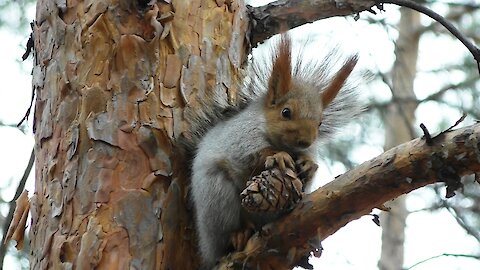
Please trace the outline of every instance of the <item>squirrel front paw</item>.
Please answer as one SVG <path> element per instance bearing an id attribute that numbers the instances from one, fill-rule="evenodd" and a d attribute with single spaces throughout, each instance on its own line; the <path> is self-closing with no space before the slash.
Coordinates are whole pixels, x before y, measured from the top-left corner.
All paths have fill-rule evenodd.
<path id="1" fill-rule="evenodd" d="M 315 173 L 318 168 L 318 166 L 310 156 L 306 155 L 301 155 L 296 161 L 296 168 L 298 173 L 298 177 L 302 180 L 303 183 L 309 182 L 313 177 Z"/>
<path id="2" fill-rule="evenodd" d="M 282 172 L 285 172 L 288 168 L 292 170 L 295 170 L 295 164 L 292 157 L 286 152 L 282 151 L 281 151 L 267 157 L 265 163 L 265 167 L 266 169 L 270 169 L 277 166 Z"/>
<path id="3" fill-rule="evenodd" d="M 231 242 L 235 251 L 243 251 L 248 241 L 253 234 L 253 232 L 254 232 L 252 228 L 249 227 L 232 233 L 231 238 Z"/>

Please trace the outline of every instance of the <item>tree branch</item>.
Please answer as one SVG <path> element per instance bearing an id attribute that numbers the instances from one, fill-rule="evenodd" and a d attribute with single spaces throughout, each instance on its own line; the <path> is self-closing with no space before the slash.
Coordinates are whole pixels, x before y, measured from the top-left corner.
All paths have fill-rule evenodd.
<path id="1" fill-rule="evenodd" d="M 223 259 L 219 269 L 231 269 L 241 266 L 254 267 L 260 265 L 283 265 L 287 269 L 295 265 L 305 252 L 314 250 L 316 247 L 312 239 L 322 240 L 334 233 L 349 222 L 369 213 L 372 209 L 380 206 L 385 202 L 416 189 L 435 182 L 445 182 L 447 186 L 447 192 L 460 185 L 460 176 L 480 171 L 480 123 L 470 126 L 441 134 L 432 138 L 432 145 L 427 145 L 424 139 L 419 138 L 396 147 L 371 160 L 366 162 L 342 175 L 306 197 L 288 215 L 276 222 L 268 225 L 250 239 L 244 251 L 234 253 Z"/>
<path id="2" fill-rule="evenodd" d="M 477 67 L 480 73 L 480 49 L 474 44 L 451 23 L 446 19 L 432 10 L 422 5 L 411 0 L 377 0 L 373 1 L 365 0 L 311 0 L 307 1 L 303 0 L 279 0 L 257 8 L 249 6 L 249 10 L 251 23 L 251 39 L 253 45 L 257 44 L 278 33 L 287 29 L 291 29 L 304 24 L 331 17 L 338 16 L 344 16 L 361 12 L 366 11 L 376 14 L 371 7 L 376 6 L 378 9 L 383 10 L 383 4 L 393 4 L 410 8 L 426 15 L 443 25 L 449 31 L 458 39 L 463 43 L 473 56 L 477 63 Z"/>
<path id="3" fill-rule="evenodd" d="M 400 6 L 407 7 L 411 9 L 415 10 L 428 16 L 441 24 L 451 33 L 459 40 L 464 44 L 464 45 L 470 52 L 476 61 L 478 70 L 480 74 L 480 49 L 474 44 L 463 34 L 450 22 L 443 17 L 432 10 L 422 5 L 410 0 L 377 0 L 378 5 L 385 4 L 394 4 Z M 378 6 L 379 10 L 383 10 L 382 6 Z"/>
<path id="4" fill-rule="evenodd" d="M 272 36 L 279 33 L 283 30 L 290 29 L 318 20 L 336 16 L 345 16 L 367 10 L 373 13 L 375 13 L 371 8 L 375 5 L 375 1 L 369 0 L 338 0 L 334 1 L 330 0 L 289 0 L 280 0 L 258 7 L 248 7 L 250 12 L 252 44 L 255 46 L 258 42 L 262 42 Z"/>

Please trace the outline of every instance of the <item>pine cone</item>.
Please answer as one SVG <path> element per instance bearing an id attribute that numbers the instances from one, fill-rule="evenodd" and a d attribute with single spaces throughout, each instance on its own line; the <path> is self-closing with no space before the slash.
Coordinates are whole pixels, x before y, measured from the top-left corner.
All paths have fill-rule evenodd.
<path id="1" fill-rule="evenodd" d="M 294 171 L 290 169 L 286 169 L 284 173 L 278 168 L 273 168 L 262 171 L 259 175 L 252 177 L 252 179 L 247 182 L 246 187 L 241 194 L 242 204 L 249 212 L 277 212 L 277 211 L 290 209 L 302 199 L 303 189 L 303 184 Z"/>

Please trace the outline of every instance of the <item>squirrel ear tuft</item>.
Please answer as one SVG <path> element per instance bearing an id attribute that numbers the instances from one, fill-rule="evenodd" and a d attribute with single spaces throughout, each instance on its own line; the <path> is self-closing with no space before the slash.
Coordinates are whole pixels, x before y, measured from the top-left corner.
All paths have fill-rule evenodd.
<path id="1" fill-rule="evenodd" d="M 287 33 L 282 33 L 280 40 L 273 52 L 273 59 L 272 72 L 268 84 L 267 101 L 267 105 L 274 105 L 286 94 L 287 94 L 291 87 L 291 81 L 292 77 L 291 70 L 291 40 Z"/>
<path id="2" fill-rule="evenodd" d="M 358 61 L 358 54 L 355 54 L 347 59 L 339 71 L 335 74 L 327 88 L 322 92 L 322 106 L 323 108 L 327 107 L 330 103 L 336 96 L 346 81 L 348 77 L 351 73 Z"/>

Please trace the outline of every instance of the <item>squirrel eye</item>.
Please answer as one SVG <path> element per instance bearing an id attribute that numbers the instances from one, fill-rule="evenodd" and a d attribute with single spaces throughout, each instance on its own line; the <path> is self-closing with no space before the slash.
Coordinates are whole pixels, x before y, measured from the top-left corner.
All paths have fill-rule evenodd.
<path id="1" fill-rule="evenodd" d="M 320 121 L 318 126 L 320 127 L 322 125 L 322 121 Z"/>
<path id="2" fill-rule="evenodd" d="M 281 113 L 282 117 L 287 119 L 291 119 L 291 110 L 289 108 L 286 108 L 282 109 Z"/>

